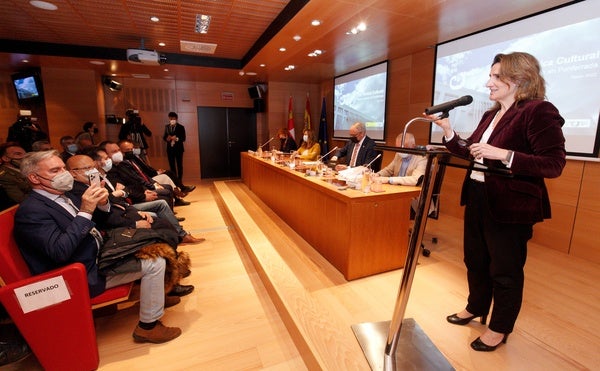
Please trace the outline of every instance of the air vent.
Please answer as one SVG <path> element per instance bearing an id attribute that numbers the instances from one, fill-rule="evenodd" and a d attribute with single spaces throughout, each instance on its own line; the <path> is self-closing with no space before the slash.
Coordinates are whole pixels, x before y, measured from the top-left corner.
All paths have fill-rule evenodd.
<path id="1" fill-rule="evenodd" d="M 180 48 L 182 52 L 200 53 L 207 54 L 214 54 L 217 46 L 217 44 L 186 41 L 180 40 Z"/>

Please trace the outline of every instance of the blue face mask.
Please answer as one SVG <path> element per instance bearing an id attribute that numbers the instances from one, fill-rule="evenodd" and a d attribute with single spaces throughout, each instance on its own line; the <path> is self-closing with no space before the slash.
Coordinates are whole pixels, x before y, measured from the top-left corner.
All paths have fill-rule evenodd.
<path id="1" fill-rule="evenodd" d="M 79 149 L 77 144 L 73 143 L 74 144 L 69 144 L 67 147 L 67 151 L 71 153 L 74 153 L 78 151 L 78 149 Z"/>

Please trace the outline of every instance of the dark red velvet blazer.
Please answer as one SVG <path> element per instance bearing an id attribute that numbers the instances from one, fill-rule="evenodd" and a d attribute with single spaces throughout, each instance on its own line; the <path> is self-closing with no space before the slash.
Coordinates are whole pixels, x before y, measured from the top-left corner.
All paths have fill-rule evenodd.
<path id="1" fill-rule="evenodd" d="M 486 173 L 485 178 L 485 187 L 492 216 L 499 221 L 510 223 L 535 223 L 551 217 L 550 203 L 544 179 L 559 177 L 566 163 L 565 141 L 562 130 L 564 120 L 560 115 L 557 108 L 549 102 L 541 100 L 528 100 L 515 103 L 510 107 L 497 124 L 488 141 L 490 145 L 514 151 L 511 169 L 514 177 L 507 177 Z M 496 114 L 495 110 L 485 112 L 478 126 L 467 140 L 470 144 L 478 142 Z M 459 138 L 456 132 L 454 137 L 445 144 L 450 151 L 464 157 L 469 157 L 468 148 L 459 145 Z M 465 205 L 467 188 L 466 183 L 470 175 L 468 171 L 461 193 L 461 205 Z M 501 161 L 484 159 L 484 164 L 494 167 L 505 167 Z"/>

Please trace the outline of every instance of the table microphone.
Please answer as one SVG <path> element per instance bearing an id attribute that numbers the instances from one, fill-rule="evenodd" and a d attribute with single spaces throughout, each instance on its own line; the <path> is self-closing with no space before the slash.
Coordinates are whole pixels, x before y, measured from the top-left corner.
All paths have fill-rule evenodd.
<path id="1" fill-rule="evenodd" d="M 382 154 L 380 152 L 377 156 L 366 165 L 365 166 L 366 168 L 370 168 L 371 164 L 380 157 L 381 157 Z"/>
<path id="2" fill-rule="evenodd" d="M 272 137 L 266 142 L 258 147 L 258 148 L 262 149 L 262 147 L 263 147 L 272 141 L 275 137 L 274 136 Z"/>
<path id="3" fill-rule="evenodd" d="M 337 145 L 336 147 L 335 147 L 330 151 L 323 155 L 318 158 L 317 161 L 320 161 L 328 155 L 330 154 L 334 151 L 338 149 Z"/>

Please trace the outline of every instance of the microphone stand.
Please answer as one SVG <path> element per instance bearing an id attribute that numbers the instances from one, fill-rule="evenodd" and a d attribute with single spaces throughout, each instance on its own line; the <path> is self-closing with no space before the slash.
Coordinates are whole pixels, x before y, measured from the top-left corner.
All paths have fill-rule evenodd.
<path id="1" fill-rule="evenodd" d="M 263 144 L 259 146 L 259 149 L 263 149 L 261 148 L 263 147 L 269 143 L 273 140 L 274 140 L 275 137 L 271 137 L 268 141 Z"/>
<path id="2" fill-rule="evenodd" d="M 371 164 L 380 157 L 381 157 L 381 153 L 380 152 L 377 156 L 366 165 L 365 166 L 365 167 L 370 169 Z"/>
<path id="3" fill-rule="evenodd" d="M 338 146 L 335 147 L 330 151 L 323 155 L 318 158 L 317 161 L 319 161 L 319 162 L 324 158 L 333 152 L 338 149 Z"/>

